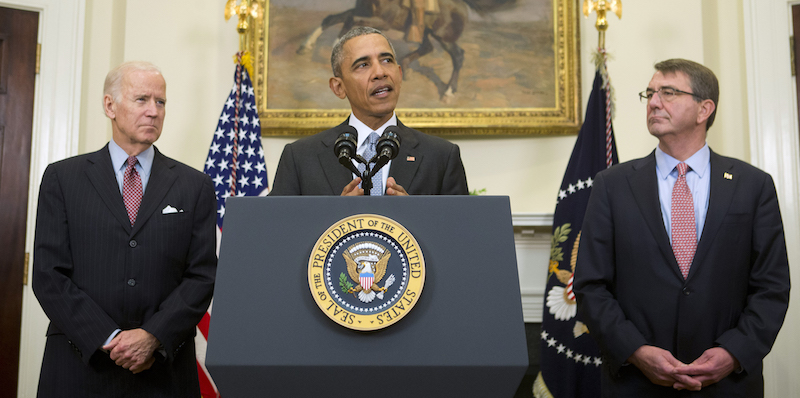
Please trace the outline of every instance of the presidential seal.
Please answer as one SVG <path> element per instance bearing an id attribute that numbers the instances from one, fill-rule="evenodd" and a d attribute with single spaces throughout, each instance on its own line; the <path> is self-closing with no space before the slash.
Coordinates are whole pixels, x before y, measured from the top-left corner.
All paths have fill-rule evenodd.
<path id="1" fill-rule="evenodd" d="M 408 314 L 418 301 L 425 281 L 425 263 L 417 241 L 402 225 L 386 217 L 373 214 L 363 214 L 352 216 L 339 221 L 326 230 L 316 243 L 310 257 L 308 267 L 308 281 L 311 292 L 317 305 L 330 319 L 347 328 L 363 331 L 373 331 L 392 325 Z"/>

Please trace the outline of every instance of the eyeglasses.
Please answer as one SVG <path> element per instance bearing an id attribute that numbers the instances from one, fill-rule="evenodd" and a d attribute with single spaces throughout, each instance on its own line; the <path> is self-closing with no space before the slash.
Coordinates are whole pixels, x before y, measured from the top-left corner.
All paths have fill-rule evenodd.
<path id="1" fill-rule="evenodd" d="M 678 95 L 685 94 L 690 95 L 700 100 L 703 100 L 703 98 L 693 93 L 688 92 L 669 87 L 662 87 L 661 89 L 657 90 L 648 89 L 644 91 L 639 93 L 640 101 L 643 103 L 648 103 L 653 97 L 658 92 L 661 101 L 667 102 L 671 102 L 676 99 Z"/>

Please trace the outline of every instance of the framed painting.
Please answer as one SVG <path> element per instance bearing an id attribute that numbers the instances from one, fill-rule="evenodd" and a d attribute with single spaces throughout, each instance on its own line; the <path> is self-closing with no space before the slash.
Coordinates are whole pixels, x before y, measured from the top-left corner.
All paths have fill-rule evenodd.
<path id="1" fill-rule="evenodd" d="M 330 54 L 334 41 L 353 26 L 366 25 L 382 30 L 392 42 L 403 70 L 402 90 L 396 112 L 405 125 L 436 135 L 500 135 L 575 134 L 580 125 L 580 73 L 576 1 L 569 0 L 259 0 L 264 11 L 248 30 L 246 44 L 253 57 L 253 83 L 264 136 L 301 135 L 312 134 L 337 125 L 349 115 L 349 104 L 332 93 L 327 84 L 331 76 Z M 409 34 L 410 26 L 426 26 L 418 44 Z M 412 19 L 412 9 L 420 16 L 424 6 L 424 18 Z"/>

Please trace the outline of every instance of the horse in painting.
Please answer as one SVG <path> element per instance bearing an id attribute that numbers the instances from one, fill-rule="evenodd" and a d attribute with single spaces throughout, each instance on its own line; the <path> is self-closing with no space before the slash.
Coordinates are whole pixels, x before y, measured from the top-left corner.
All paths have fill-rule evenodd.
<path id="1" fill-rule="evenodd" d="M 440 88 L 440 99 L 447 104 L 453 99 L 457 89 L 459 74 L 464 61 L 464 50 L 456 43 L 463 33 L 468 21 L 468 7 L 482 14 L 515 5 L 516 0 L 432 0 L 438 3 L 437 12 L 424 14 L 424 28 L 421 44 L 413 51 L 403 56 L 399 62 L 404 71 L 408 71 L 409 64 L 434 50 L 433 40 L 437 41 L 444 51 L 448 53 L 452 61 L 452 71 L 447 84 Z M 297 50 L 297 54 L 306 54 L 311 52 L 317 40 L 327 28 L 338 24 L 343 24 L 337 38 L 343 35 L 355 26 L 370 26 L 383 31 L 395 30 L 407 33 L 412 23 L 411 9 L 401 0 L 356 0 L 355 6 L 348 10 L 325 17 L 322 22 Z"/>

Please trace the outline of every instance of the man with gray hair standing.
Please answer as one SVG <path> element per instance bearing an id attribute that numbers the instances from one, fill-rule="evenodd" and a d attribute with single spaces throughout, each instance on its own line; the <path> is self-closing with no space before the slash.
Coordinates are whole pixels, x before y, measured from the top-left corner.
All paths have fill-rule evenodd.
<path id="1" fill-rule="evenodd" d="M 773 179 L 766 173 L 742 161 L 716 154 L 706 144 L 707 131 L 713 123 L 719 98 L 718 82 L 712 71 L 696 62 L 675 58 L 655 64 L 655 75 L 640 96 L 647 107 L 647 124 L 650 134 L 658 139 L 658 146 L 649 156 L 623 163 L 597 174 L 583 223 L 574 282 L 578 310 L 603 352 L 602 393 L 604 397 L 763 397 L 762 361 L 772 347 L 787 312 L 790 286 L 788 261 L 779 206 Z"/>
<path id="2" fill-rule="evenodd" d="M 38 391 L 40 397 L 82 396 L 117 397 L 168 397 L 200 395 L 193 340 L 196 326 L 209 305 L 214 284 L 217 259 L 215 253 L 215 192 L 208 176 L 161 154 L 152 144 L 160 137 L 165 114 L 166 84 L 158 67 L 146 62 L 127 62 L 108 72 L 104 87 L 103 108 L 112 125 L 112 140 L 99 151 L 74 157 L 49 165 L 42 179 L 38 203 L 34 255 L 33 291 L 50 320 Z"/>
<path id="3" fill-rule="evenodd" d="M 466 178 L 458 146 L 438 137 L 431 136 L 407 127 L 398 121 L 394 111 L 398 101 L 402 82 L 402 71 L 390 42 L 379 30 L 368 27 L 356 27 L 340 38 L 333 47 L 331 58 L 332 76 L 329 81 L 329 87 L 338 98 L 349 100 L 351 114 L 347 120 L 336 127 L 286 145 L 278 165 L 274 182 L 270 195 L 340 195 L 347 196 L 364 195 L 360 185 L 361 179 L 340 165 L 333 149 L 338 136 L 350 125 L 357 130 L 357 154 L 374 153 L 376 141 L 388 126 L 397 126 L 400 145 L 398 156 L 381 168 L 373 177 L 371 195 L 392 195 L 425 194 L 468 195 Z"/>

